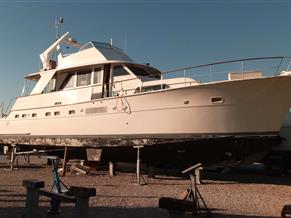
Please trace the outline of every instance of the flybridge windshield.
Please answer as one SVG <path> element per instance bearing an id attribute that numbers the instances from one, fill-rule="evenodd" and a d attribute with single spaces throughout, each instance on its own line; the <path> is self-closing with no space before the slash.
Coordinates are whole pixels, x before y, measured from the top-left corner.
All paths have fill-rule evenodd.
<path id="1" fill-rule="evenodd" d="M 94 42 L 90 42 L 88 43 L 79 50 L 83 50 L 94 47 L 100 52 L 101 52 L 104 57 L 108 60 L 120 60 L 128 62 L 132 62 L 131 58 L 125 54 L 122 50 L 116 47 L 106 43 Z"/>

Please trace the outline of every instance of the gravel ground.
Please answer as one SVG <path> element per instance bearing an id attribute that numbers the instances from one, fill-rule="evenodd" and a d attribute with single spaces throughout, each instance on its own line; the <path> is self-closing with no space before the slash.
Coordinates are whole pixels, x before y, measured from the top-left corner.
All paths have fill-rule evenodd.
<path id="1" fill-rule="evenodd" d="M 90 175 L 85 176 L 68 174 L 61 179 L 67 186 L 76 185 L 96 188 L 97 196 L 90 198 L 90 217 L 158 217 L 156 218 L 168 217 L 168 211 L 158 208 L 158 199 L 161 197 L 178 197 L 189 185 L 190 181 L 184 178 L 164 176 L 158 176 L 154 179 L 145 178 L 147 185 L 136 185 L 135 173 L 119 172 L 113 177 L 108 176 L 106 171 L 97 171 Z M 203 172 L 203 185 L 199 185 L 199 190 L 203 197 L 208 207 L 211 208 L 211 217 L 239 217 L 243 218 L 254 217 L 279 217 L 283 206 L 291 202 L 291 177 L 273 177 L 267 176 L 257 173 L 234 173 L 234 172 L 223 174 Z M 24 166 L 20 157 L 20 166 L 16 169 L 12 171 L 8 170 L 8 161 L 1 156 L 0 163 L 0 217 L 10 218 L 19 217 L 24 213 L 25 197 L 25 190 L 22 184 L 22 179 L 36 179 L 45 181 L 46 187 L 49 190 L 52 186 L 51 166 L 45 165 L 47 159 L 34 157 L 30 166 Z M 73 217 L 72 212 L 73 205 L 69 204 L 63 204 L 61 210 L 61 215 L 58 217 Z M 49 199 L 41 197 L 41 204 L 43 217 L 47 217 L 46 212 L 48 209 Z"/>

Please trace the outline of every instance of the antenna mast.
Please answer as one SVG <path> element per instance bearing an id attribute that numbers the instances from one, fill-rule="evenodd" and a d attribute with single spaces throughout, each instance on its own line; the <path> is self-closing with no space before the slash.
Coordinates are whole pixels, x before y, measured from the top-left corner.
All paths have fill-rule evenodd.
<path id="1" fill-rule="evenodd" d="M 64 23 L 64 18 L 63 17 L 59 17 L 59 20 L 55 20 L 56 35 L 56 40 L 60 37 L 59 33 L 59 29 L 60 25 Z"/>

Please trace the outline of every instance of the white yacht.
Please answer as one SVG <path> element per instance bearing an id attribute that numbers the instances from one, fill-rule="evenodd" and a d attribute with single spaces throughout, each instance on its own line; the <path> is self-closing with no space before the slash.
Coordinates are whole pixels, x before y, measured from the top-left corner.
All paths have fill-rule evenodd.
<path id="1" fill-rule="evenodd" d="M 136 150 L 131 147 L 137 145 L 144 145 L 143 161 L 183 163 L 194 163 L 198 161 L 207 163 L 218 162 L 228 158 L 242 160 L 250 156 L 261 153 L 278 143 L 278 134 L 284 117 L 290 107 L 291 97 L 291 79 L 289 71 L 284 71 L 274 76 L 264 77 L 260 70 L 250 71 L 229 72 L 226 81 L 213 81 L 213 68 L 223 62 L 192 67 L 177 70 L 182 76 L 174 78 L 166 75 L 173 72 L 164 73 L 146 64 L 136 64 L 121 50 L 111 44 L 91 42 L 81 46 L 66 33 L 57 40 L 44 52 L 40 56 L 43 67 L 37 72 L 26 76 L 25 80 L 37 82 L 32 90 L 17 98 L 9 113 L 0 120 L 0 144 L 14 144 L 20 146 L 57 146 L 96 147 L 112 152 L 111 158 L 122 161 L 130 160 Z M 186 73 L 191 69 L 200 69 L 204 67 L 209 68 L 210 82 L 201 82 Z M 61 49 L 64 44 L 78 48 L 75 53 L 64 55 Z M 241 63 L 254 59 L 237 60 L 236 62 Z M 58 56 L 53 60 L 53 53 Z"/>

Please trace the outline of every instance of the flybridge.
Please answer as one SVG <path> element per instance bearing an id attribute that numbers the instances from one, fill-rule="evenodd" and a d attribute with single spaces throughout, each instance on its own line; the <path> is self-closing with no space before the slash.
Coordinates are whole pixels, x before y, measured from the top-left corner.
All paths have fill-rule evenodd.
<path id="1" fill-rule="evenodd" d="M 73 39 L 68 37 L 69 32 L 67 32 L 51 45 L 47 50 L 43 52 L 40 56 L 42 62 L 43 68 L 42 70 L 50 70 L 58 68 L 58 69 L 63 68 L 82 65 L 90 64 L 98 62 L 115 61 L 132 62 L 132 59 L 128 56 L 120 49 L 116 47 L 106 43 L 94 42 L 89 42 L 83 46 Z M 61 50 L 61 45 L 71 46 L 76 48 L 80 48 L 80 50 L 74 53 L 68 55 L 64 55 Z M 57 54 L 57 60 L 53 60 L 52 56 L 55 51 Z"/>

